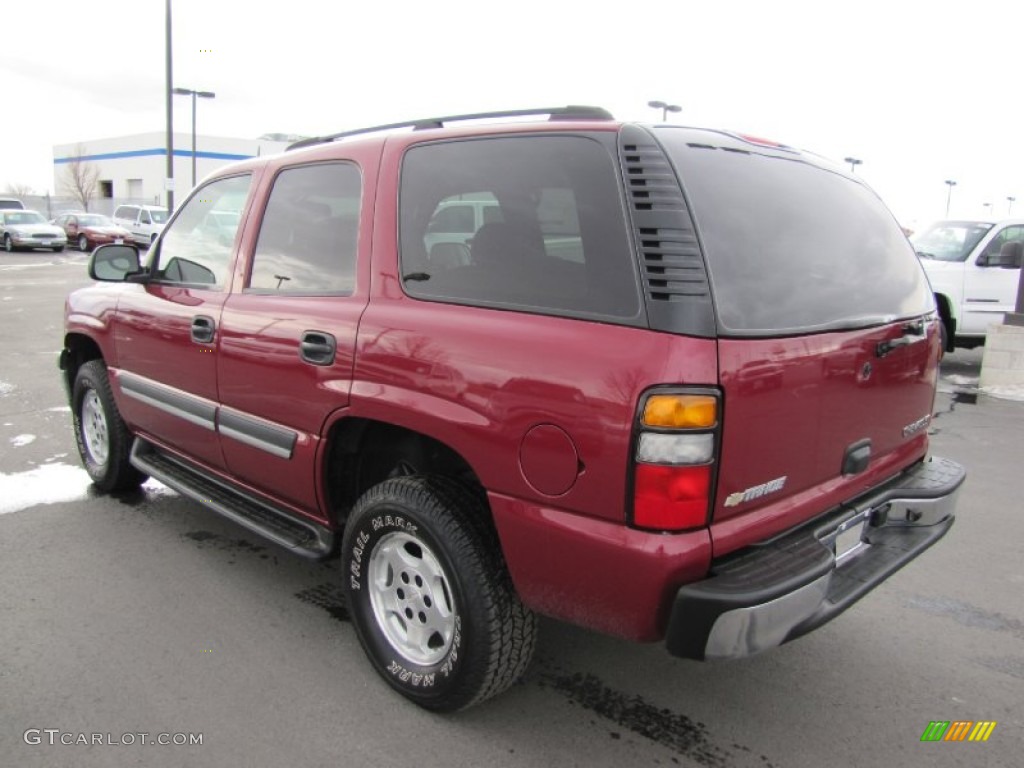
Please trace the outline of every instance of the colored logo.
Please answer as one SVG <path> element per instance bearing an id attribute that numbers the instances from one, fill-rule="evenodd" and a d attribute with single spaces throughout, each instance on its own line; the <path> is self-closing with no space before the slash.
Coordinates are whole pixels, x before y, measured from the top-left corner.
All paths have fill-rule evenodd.
<path id="1" fill-rule="evenodd" d="M 997 721 L 931 721 L 922 735 L 920 741 L 925 742 L 950 741 L 972 741 L 983 742 L 988 740 L 997 725 Z"/>

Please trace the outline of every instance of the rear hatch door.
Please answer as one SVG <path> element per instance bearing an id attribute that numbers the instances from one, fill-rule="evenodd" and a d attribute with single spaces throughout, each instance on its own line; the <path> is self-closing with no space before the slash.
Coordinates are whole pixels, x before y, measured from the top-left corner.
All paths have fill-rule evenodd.
<path id="1" fill-rule="evenodd" d="M 897 473 L 925 454 L 940 351 L 933 296 L 914 251 L 889 211 L 867 186 L 837 168 L 793 150 L 719 133 L 667 128 L 656 132 L 681 181 L 705 258 L 718 326 L 720 382 L 723 392 L 722 440 L 712 521 L 716 556 L 782 531 L 858 495 Z"/>

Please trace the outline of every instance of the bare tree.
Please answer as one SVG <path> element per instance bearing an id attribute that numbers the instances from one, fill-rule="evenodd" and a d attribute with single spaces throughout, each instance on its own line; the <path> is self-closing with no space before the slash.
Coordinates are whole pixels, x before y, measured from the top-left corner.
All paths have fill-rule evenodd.
<path id="1" fill-rule="evenodd" d="M 19 198 L 32 195 L 34 192 L 33 188 L 27 184 L 15 182 L 16 183 L 8 183 L 6 193 Z"/>
<path id="2" fill-rule="evenodd" d="M 67 165 L 63 185 L 68 194 L 75 198 L 82 206 L 83 210 L 88 211 L 90 201 L 96 196 L 99 167 L 85 159 L 86 151 L 82 144 L 78 144 Z"/>

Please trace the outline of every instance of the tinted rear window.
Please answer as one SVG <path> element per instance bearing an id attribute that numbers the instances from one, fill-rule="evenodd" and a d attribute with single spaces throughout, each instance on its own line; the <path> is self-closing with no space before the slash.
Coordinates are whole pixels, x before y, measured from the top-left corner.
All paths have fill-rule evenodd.
<path id="1" fill-rule="evenodd" d="M 695 140 L 695 132 L 671 129 L 656 132 L 678 170 L 700 233 L 710 276 L 722 335 L 775 335 L 863 327 L 926 313 L 934 307 L 928 283 L 913 250 L 892 215 L 873 192 L 856 181 L 788 155 L 766 151 L 711 132 Z"/>

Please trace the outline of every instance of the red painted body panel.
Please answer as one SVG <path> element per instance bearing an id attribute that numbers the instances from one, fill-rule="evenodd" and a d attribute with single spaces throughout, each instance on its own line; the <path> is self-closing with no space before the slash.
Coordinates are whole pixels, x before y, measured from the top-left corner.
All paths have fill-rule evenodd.
<path id="1" fill-rule="evenodd" d="M 706 385 L 715 381 L 714 343 L 635 329 L 574 320 L 402 299 L 379 298 L 368 306 L 360 327 L 351 407 L 353 415 L 386 420 L 429 435 L 452 447 L 466 459 L 488 490 L 529 500 L 551 501 L 530 486 L 520 469 L 520 445 L 531 429 L 542 424 L 556 425 L 570 437 L 577 450 L 582 469 L 573 487 L 557 498 L 559 508 L 618 522 L 625 521 L 627 472 L 631 432 L 639 395 L 653 385 L 668 383 Z"/>
<path id="2" fill-rule="evenodd" d="M 926 429 L 905 437 L 901 428 L 931 414 L 940 352 L 937 323 L 930 324 L 926 340 L 876 356 L 877 343 L 901 337 L 901 323 L 882 328 L 784 339 L 719 341 L 725 419 L 713 532 L 716 557 L 796 525 L 838 503 L 856 497 L 925 455 L 928 447 Z M 871 461 L 866 471 L 845 477 L 840 473 L 846 448 L 863 438 L 872 440 Z M 729 496 L 785 476 L 785 488 L 752 501 L 724 506 Z"/>
<path id="3" fill-rule="evenodd" d="M 523 602 L 539 612 L 603 632 L 639 641 L 654 641 L 663 637 L 669 607 L 679 586 L 704 577 L 710 564 L 711 548 L 708 530 L 672 535 L 644 532 L 613 523 L 589 519 L 547 506 L 492 493 L 489 499 L 513 582 Z"/>
<path id="4" fill-rule="evenodd" d="M 193 317 L 204 315 L 217 319 L 227 294 L 223 291 L 194 289 L 151 284 L 125 286 L 126 290 L 120 293 L 114 337 L 120 371 L 126 371 L 215 404 L 218 399 L 216 372 L 217 358 L 214 344 L 201 344 L 190 339 Z M 117 403 L 126 421 L 135 428 L 159 436 L 187 456 L 215 468 L 224 468 L 224 462 L 217 433 L 131 397 L 122 396 Z"/>

